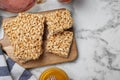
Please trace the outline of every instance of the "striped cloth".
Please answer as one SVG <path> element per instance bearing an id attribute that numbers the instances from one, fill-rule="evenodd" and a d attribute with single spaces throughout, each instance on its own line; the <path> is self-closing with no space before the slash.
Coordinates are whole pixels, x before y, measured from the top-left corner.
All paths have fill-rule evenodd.
<path id="1" fill-rule="evenodd" d="M 7 56 L 4 54 L 0 46 L 0 80 L 38 80 L 35 78 L 36 77 L 32 75 L 29 71 L 30 70 L 27 70 L 22 67 L 13 61 Z"/>

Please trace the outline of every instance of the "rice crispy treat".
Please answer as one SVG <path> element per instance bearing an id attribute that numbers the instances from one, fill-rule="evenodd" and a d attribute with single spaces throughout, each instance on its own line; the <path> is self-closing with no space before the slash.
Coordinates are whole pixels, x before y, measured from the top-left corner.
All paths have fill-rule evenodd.
<path id="1" fill-rule="evenodd" d="M 56 34 L 60 32 L 64 32 L 63 31 L 68 29 L 72 27 L 73 23 L 73 20 L 71 16 L 70 11 L 69 11 L 66 9 L 61 9 L 53 11 L 47 13 L 46 15 L 45 13 L 47 28 L 50 35 Z"/>
<path id="2" fill-rule="evenodd" d="M 60 56 L 64 57 L 68 57 L 69 53 L 73 38 L 73 32 L 67 31 L 62 32 L 64 33 L 60 33 L 48 36 L 50 38 L 47 38 L 46 45 L 45 47 L 46 53 L 50 53 Z"/>
<path id="3" fill-rule="evenodd" d="M 42 44 L 43 43 L 42 38 L 44 31 L 44 17 L 41 15 L 36 14 L 24 13 L 19 13 L 19 15 L 15 18 L 11 20 L 6 22 L 7 23 L 3 23 L 3 26 L 4 30 L 8 37 L 10 41 L 12 46 L 13 46 L 14 50 L 14 54 L 17 59 L 21 61 L 19 62 L 23 62 L 22 63 L 27 61 L 32 60 L 38 59 L 41 54 L 43 53 Z"/>

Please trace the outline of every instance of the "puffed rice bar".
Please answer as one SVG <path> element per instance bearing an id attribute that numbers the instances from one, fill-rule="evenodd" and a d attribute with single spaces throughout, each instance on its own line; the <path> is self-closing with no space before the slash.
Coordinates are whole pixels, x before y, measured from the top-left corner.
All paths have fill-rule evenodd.
<path id="1" fill-rule="evenodd" d="M 64 57 L 68 57 L 69 53 L 73 38 L 73 32 L 67 31 L 62 32 L 64 33 L 53 34 L 55 35 L 50 35 L 46 42 L 46 46 L 45 47 L 46 53 L 50 53 L 60 56 Z"/>
<path id="2" fill-rule="evenodd" d="M 14 54 L 18 60 L 20 60 L 22 62 L 26 62 L 26 61 L 38 59 L 41 54 L 43 53 L 42 45 L 43 41 L 42 43 L 42 38 L 44 31 L 43 33 L 44 29 L 44 17 L 41 15 L 36 14 L 24 13 L 19 13 L 19 15 L 15 18 L 5 23 L 3 23 L 3 27 L 10 41 L 12 46 L 13 46 L 14 50 Z"/>
<path id="3" fill-rule="evenodd" d="M 48 29 L 49 34 L 51 35 L 56 34 L 60 32 L 64 32 L 63 31 L 68 29 L 72 27 L 73 23 L 73 20 L 71 16 L 70 11 L 69 11 L 66 9 L 58 9 L 60 10 L 55 10 L 47 13 L 46 15 L 45 13 L 47 27 Z"/>

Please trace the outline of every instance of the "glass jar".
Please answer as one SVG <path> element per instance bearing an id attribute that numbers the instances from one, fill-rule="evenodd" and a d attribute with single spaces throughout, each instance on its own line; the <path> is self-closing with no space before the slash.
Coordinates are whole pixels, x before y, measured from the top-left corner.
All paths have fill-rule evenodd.
<path id="1" fill-rule="evenodd" d="M 62 70 L 58 68 L 54 67 L 56 68 L 50 68 L 44 71 L 41 75 L 39 79 L 40 80 L 70 80 L 66 73 Z"/>

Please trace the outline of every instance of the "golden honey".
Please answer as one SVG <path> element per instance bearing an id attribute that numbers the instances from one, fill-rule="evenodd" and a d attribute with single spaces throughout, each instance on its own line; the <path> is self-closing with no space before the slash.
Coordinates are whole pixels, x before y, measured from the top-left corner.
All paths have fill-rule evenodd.
<path id="1" fill-rule="evenodd" d="M 50 68 L 46 70 L 41 74 L 41 75 L 39 79 L 40 80 L 69 80 L 69 78 L 67 74 L 62 70 L 58 68 Z"/>

